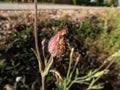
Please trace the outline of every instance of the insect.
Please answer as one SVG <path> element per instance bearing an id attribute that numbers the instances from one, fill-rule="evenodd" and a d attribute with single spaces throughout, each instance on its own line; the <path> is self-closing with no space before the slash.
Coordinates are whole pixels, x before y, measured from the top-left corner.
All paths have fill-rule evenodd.
<path id="1" fill-rule="evenodd" d="M 50 40 L 48 44 L 48 51 L 49 51 L 51 55 L 55 57 L 55 56 L 58 57 L 64 54 L 66 47 L 66 43 L 65 36 L 68 32 L 68 28 L 66 26 L 64 29 L 57 32 Z"/>

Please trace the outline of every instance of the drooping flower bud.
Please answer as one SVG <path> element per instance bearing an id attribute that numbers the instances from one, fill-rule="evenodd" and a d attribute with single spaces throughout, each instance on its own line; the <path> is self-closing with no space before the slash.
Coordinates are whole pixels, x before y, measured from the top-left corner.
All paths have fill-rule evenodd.
<path id="1" fill-rule="evenodd" d="M 59 31 L 52 37 L 48 43 L 48 50 L 53 57 L 58 57 L 64 54 L 65 49 L 66 47 L 65 36 L 68 32 L 68 28 L 66 26 L 64 29 Z"/>

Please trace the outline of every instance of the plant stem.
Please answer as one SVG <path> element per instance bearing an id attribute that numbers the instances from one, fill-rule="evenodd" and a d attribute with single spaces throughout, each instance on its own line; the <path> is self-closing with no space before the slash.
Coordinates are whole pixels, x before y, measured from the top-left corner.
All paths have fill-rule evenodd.
<path id="1" fill-rule="evenodd" d="M 34 5 L 35 3 L 34 7 L 35 5 L 34 9 L 35 7 L 34 12 L 35 10 L 34 14 L 35 12 L 34 21 L 35 19 L 34 24 L 34 32 L 35 42 L 35 46 L 38 57 L 41 64 L 41 69 L 43 66 L 41 59 L 40 52 L 39 52 L 38 39 L 38 35 L 37 22 L 37 0 L 34 0 Z"/>
<path id="2" fill-rule="evenodd" d="M 95 81 L 99 81 L 97 80 L 101 78 L 100 77 L 96 77 L 98 78 L 92 80 L 92 81 L 87 89 L 87 90 L 91 90 L 93 85 L 97 82 Z"/>
<path id="3" fill-rule="evenodd" d="M 45 80 L 45 76 L 42 76 L 41 80 L 42 78 L 42 90 L 45 90 L 45 86 L 44 82 Z"/>
<path id="4" fill-rule="evenodd" d="M 39 73 L 41 74 L 42 84 L 42 90 L 44 90 L 44 84 L 45 76 L 42 76 L 43 70 L 44 72 L 43 67 L 43 63 L 42 63 L 39 49 L 38 42 L 38 35 L 37 22 L 37 0 L 34 0 L 34 7 L 35 5 L 34 10 L 34 32 L 35 44 L 36 54 L 39 65 Z"/>
<path id="5" fill-rule="evenodd" d="M 71 51 L 70 55 L 70 59 L 68 69 L 67 76 L 67 80 L 69 77 L 71 68 L 72 60 L 72 59 L 74 48 L 72 48 Z"/>
<path id="6" fill-rule="evenodd" d="M 35 3 L 34 7 L 35 5 L 34 10 L 34 32 L 35 42 L 35 46 L 37 53 L 39 53 L 38 42 L 37 27 L 37 0 L 34 0 L 34 5 Z"/>

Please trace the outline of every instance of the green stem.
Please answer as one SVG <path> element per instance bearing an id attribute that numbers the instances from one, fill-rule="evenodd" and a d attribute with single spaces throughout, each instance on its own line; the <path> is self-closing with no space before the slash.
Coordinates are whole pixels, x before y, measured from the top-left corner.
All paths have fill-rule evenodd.
<path id="1" fill-rule="evenodd" d="M 96 77 L 98 78 L 94 79 L 93 80 L 87 89 L 88 90 L 90 90 L 95 83 L 97 81 L 99 81 L 97 80 L 101 77 Z"/>
<path id="2" fill-rule="evenodd" d="M 42 47 L 42 52 L 44 60 L 44 66 L 46 66 L 47 62 L 47 58 L 45 56 L 45 43 L 46 39 L 43 39 L 41 43 Z"/>
<path id="3" fill-rule="evenodd" d="M 40 77 L 42 78 L 42 90 L 45 90 L 45 81 L 44 83 L 45 79 L 45 76 Z"/>
<path id="4" fill-rule="evenodd" d="M 69 77 L 71 68 L 72 60 L 72 59 L 74 48 L 71 49 L 70 58 L 69 65 L 67 75 L 67 80 Z"/>
<path id="5" fill-rule="evenodd" d="M 45 78 L 48 73 L 50 68 L 52 65 L 53 61 L 53 57 L 51 56 L 48 62 L 45 67 L 44 71 L 42 73 L 41 71 L 42 84 L 42 90 L 45 90 Z"/>

